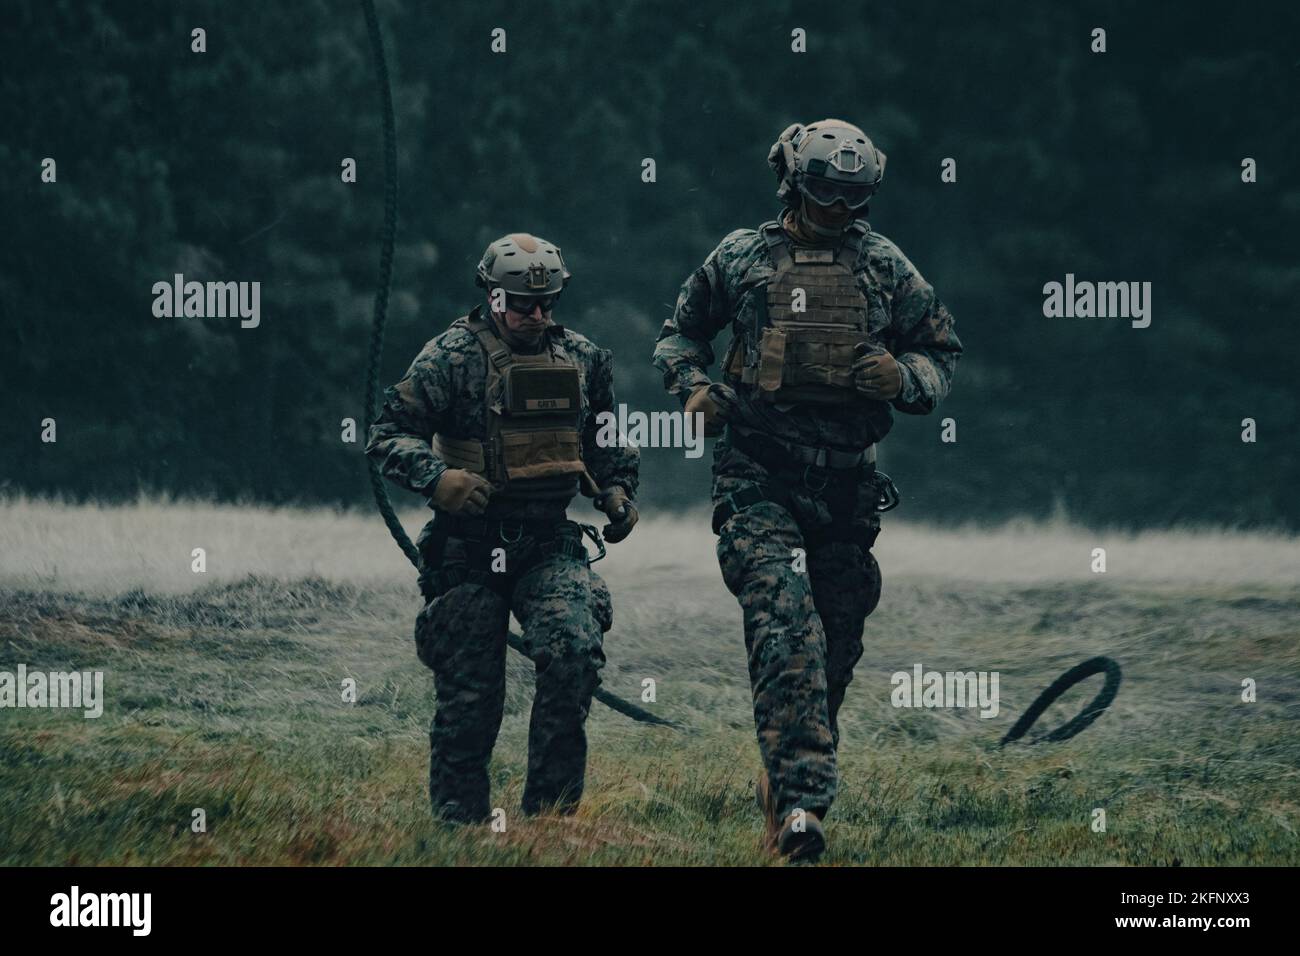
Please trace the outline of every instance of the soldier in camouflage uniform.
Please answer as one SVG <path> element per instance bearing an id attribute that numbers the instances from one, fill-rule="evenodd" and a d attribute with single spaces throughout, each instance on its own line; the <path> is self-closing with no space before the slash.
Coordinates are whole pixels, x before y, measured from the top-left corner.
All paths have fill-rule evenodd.
<path id="1" fill-rule="evenodd" d="M 791 858 L 815 858 L 824 848 L 823 820 L 836 793 L 837 713 L 861 651 L 864 622 L 879 600 L 881 579 L 871 548 L 879 530 L 878 508 L 893 484 L 875 470 L 875 446 L 892 427 L 891 407 L 909 414 L 929 414 L 948 392 L 961 350 L 951 316 L 909 259 L 861 218 L 882 178 L 886 158 L 857 127 L 834 119 L 786 129 L 768 155 L 785 209 L 779 221 L 730 233 L 686 281 L 655 348 L 654 363 L 688 412 L 704 413 L 707 434 L 724 434 L 714 448 L 713 522 L 723 579 L 742 607 L 758 742 L 764 769 L 756 787 L 769 847 Z M 727 326 L 733 331 L 720 382 L 711 382 L 707 371 L 715 359 L 712 341 Z"/>
<path id="2" fill-rule="evenodd" d="M 387 390 L 383 412 L 370 430 L 367 454 L 379 460 L 388 479 L 427 497 L 436 514 L 417 541 L 422 555 L 421 589 L 427 602 L 415 625 L 417 656 L 434 671 L 438 707 L 431 728 L 430 792 L 435 814 L 449 821 L 474 822 L 490 817 L 488 764 L 503 715 L 508 624 L 512 612 L 522 625 L 523 643 L 537 670 L 523 808 L 530 815 L 550 808 L 572 812 L 582 795 L 586 756 L 584 724 L 603 662 L 602 635 L 611 626 L 611 603 L 605 583 L 590 568 L 580 525 L 566 519 L 566 506 L 581 488 L 609 518 L 605 539 L 620 542 L 637 522 L 638 451 L 633 447 L 600 447 L 595 416 L 613 409 L 612 354 L 552 320 L 552 308 L 570 277 L 557 246 L 529 234 L 512 234 L 490 244 L 478 268 L 477 283 L 489 293 L 486 301 L 426 344 L 400 382 Z"/>

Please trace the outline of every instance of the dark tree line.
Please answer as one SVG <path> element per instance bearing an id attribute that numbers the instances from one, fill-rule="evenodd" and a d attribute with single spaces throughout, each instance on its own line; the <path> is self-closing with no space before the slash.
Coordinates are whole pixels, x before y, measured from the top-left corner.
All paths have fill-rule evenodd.
<path id="1" fill-rule="evenodd" d="M 1297 115 L 1296 14 L 1284 4 L 1227 15 L 1205 3 L 1173 6 L 915 3 L 828 9 L 794 4 L 429 3 L 381 2 L 393 74 L 400 148 L 401 223 L 384 382 L 395 381 L 423 342 L 476 302 L 472 267 L 491 238 L 522 228 L 560 243 L 576 277 L 562 303 L 562 319 L 615 350 L 619 398 L 642 410 L 669 407 L 648 354 L 681 282 L 725 233 L 776 213 L 766 148 L 787 123 L 836 115 L 861 124 L 890 156 L 885 184 L 868 218 L 907 252 L 953 311 L 967 349 L 951 399 L 931 418 L 900 420 L 881 457 L 907 495 L 906 514 L 952 519 L 1047 513 L 1060 504 L 1084 521 L 1155 526 L 1181 521 L 1300 525 L 1297 387 Z M 367 494 L 359 445 L 340 442 L 341 419 L 359 419 L 382 208 L 379 105 L 359 7 L 348 0 L 253 4 L 23 0 L 9 6 L 0 52 L 0 168 L 5 229 L 0 230 L 0 374 L 7 412 L 0 419 L 0 483 L 26 491 L 119 497 L 145 489 L 272 501 L 362 502 Z M 262 324 L 244 331 L 234 319 L 155 319 L 150 288 L 180 271 L 187 278 L 262 282 Z M 1152 327 L 1140 330 L 1119 319 L 1044 319 L 1042 286 L 1069 273 L 1083 279 L 1152 282 Z M 699 502 L 707 491 L 707 461 L 648 449 L 645 497 L 657 505 Z M 957 420 L 957 444 L 940 444 L 940 418 Z M 790 52 L 793 28 L 808 30 L 808 54 Z M 1107 29 L 1107 53 L 1090 52 L 1092 28 Z M 942 158 L 957 159 L 957 183 L 940 182 Z M 57 420 L 57 444 L 40 442 L 40 421 Z M 340 181 L 342 158 L 357 159 L 358 182 Z M 57 183 L 40 182 L 42 158 L 57 160 Z M 207 30 L 207 53 L 190 52 L 193 28 Z M 1257 420 L 1258 442 L 1242 444 L 1242 419 Z M 491 53 L 490 32 L 506 29 L 507 53 Z M 1258 183 L 1241 182 L 1243 158 L 1258 163 Z M 656 159 L 656 183 L 641 182 L 644 157 Z"/>

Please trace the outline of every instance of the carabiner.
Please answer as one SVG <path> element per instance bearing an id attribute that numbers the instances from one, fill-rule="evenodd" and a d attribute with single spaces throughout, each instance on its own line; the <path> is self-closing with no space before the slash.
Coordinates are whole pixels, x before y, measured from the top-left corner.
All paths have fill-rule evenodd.
<path id="1" fill-rule="evenodd" d="M 588 558 L 589 565 L 605 558 L 607 554 L 605 545 L 598 529 L 593 525 L 583 524 L 579 523 L 579 526 L 583 533 L 593 541 L 597 547 L 599 552 L 598 556 L 594 558 Z"/>
<path id="2" fill-rule="evenodd" d="M 897 487 L 888 475 L 877 470 L 874 475 L 877 498 L 876 497 L 875 509 L 876 513 L 883 513 L 894 509 L 899 505 L 901 498 Z"/>

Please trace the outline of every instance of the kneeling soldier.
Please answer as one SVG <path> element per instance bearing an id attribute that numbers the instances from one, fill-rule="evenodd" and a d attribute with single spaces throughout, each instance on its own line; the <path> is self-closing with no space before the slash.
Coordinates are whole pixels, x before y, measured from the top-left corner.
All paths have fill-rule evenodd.
<path id="1" fill-rule="evenodd" d="M 367 454 L 379 459 L 387 478 L 427 497 L 436 515 L 418 538 L 424 570 L 420 582 L 426 605 L 416 621 L 417 655 L 434 673 L 438 707 L 431 728 L 430 792 L 435 814 L 452 821 L 482 821 L 490 817 L 488 764 L 504 711 L 506 639 L 511 612 L 522 624 L 523 642 L 537 669 L 523 809 L 529 815 L 551 807 L 570 813 L 582 795 L 586 757 L 585 721 L 604 661 L 602 637 L 612 624 L 607 586 L 590 568 L 580 525 L 566 519 L 566 506 L 581 488 L 611 520 L 604 533 L 610 542 L 623 541 L 637 521 L 638 452 L 632 447 L 599 447 L 595 416 L 613 408 L 611 353 L 551 320 L 556 301 L 570 277 L 557 246 L 528 234 L 512 234 L 489 245 L 478 267 L 476 282 L 488 292 L 486 309 L 481 304 L 427 344 L 398 384 L 387 390 L 383 412 L 370 430 Z"/>

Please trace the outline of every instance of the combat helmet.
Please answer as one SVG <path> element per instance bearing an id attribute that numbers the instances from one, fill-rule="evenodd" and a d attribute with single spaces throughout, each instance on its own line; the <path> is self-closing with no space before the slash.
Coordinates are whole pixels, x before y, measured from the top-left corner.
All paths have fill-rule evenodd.
<path id="1" fill-rule="evenodd" d="M 545 240 L 526 233 L 513 233 L 505 236 L 491 243 L 484 252 L 476 271 L 476 285 L 489 290 L 501 287 L 509 295 L 530 296 L 558 295 L 567 284 L 571 276 L 564 263 L 559 247 Z"/>
<path id="2" fill-rule="evenodd" d="M 779 179 L 778 198 L 791 209 L 799 206 L 801 196 L 824 207 L 842 199 L 851 211 L 863 210 L 883 179 L 886 157 L 857 126 L 838 119 L 824 119 L 807 125 L 793 124 L 782 133 L 769 152 L 768 162 Z"/>

